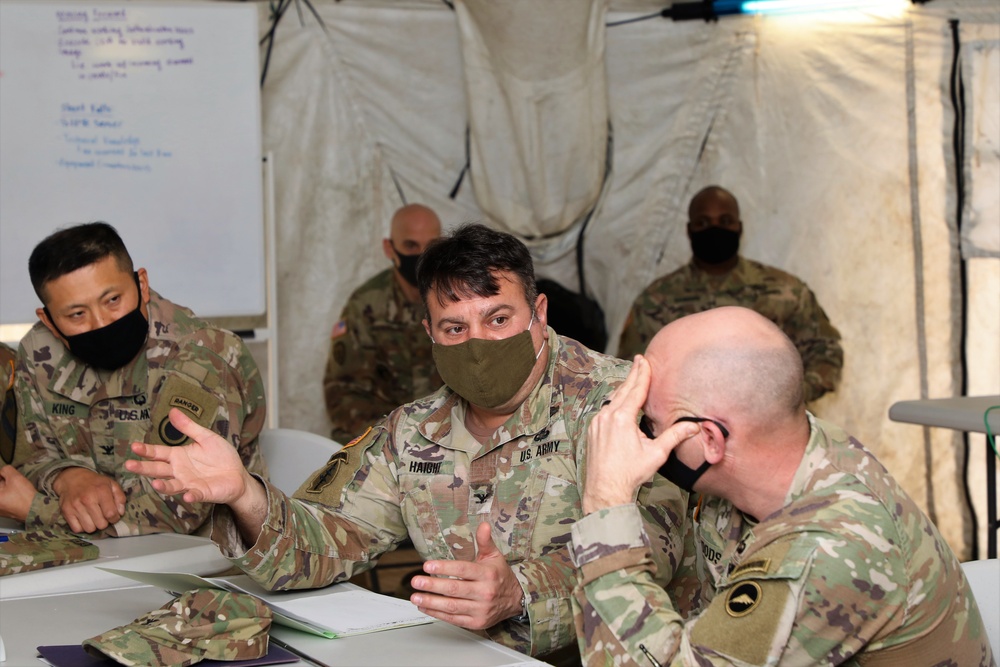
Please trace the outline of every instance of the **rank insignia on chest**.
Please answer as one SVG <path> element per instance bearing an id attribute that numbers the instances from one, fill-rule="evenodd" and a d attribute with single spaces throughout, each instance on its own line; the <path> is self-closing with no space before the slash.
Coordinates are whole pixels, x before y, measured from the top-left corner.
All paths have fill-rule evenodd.
<path id="1" fill-rule="evenodd" d="M 492 500 L 494 493 L 492 483 L 477 483 L 470 486 L 470 510 L 476 514 L 488 514 L 492 505 Z"/>

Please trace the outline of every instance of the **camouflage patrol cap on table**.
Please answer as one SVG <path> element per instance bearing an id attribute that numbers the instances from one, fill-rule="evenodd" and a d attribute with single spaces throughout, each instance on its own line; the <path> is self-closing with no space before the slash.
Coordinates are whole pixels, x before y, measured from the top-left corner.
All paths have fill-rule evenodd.
<path id="1" fill-rule="evenodd" d="M 272 612 L 262 601 L 251 595 L 215 589 L 200 589 L 186 592 L 169 603 L 136 619 L 132 623 L 110 630 L 83 642 L 84 648 L 93 656 L 108 657 L 123 665 L 140 665 L 154 667 L 185 667 L 207 659 L 228 661 L 256 659 L 267 654 Z"/>
<path id="2" fill-rule="evenodd" d="M 45 529 L 20 532 L 9 535 L 6 541 L 0 542 L 0 576 L 12 574 L 94 559 L 99 556 L 99 548 L 90 542 L 62 530 Z"/>

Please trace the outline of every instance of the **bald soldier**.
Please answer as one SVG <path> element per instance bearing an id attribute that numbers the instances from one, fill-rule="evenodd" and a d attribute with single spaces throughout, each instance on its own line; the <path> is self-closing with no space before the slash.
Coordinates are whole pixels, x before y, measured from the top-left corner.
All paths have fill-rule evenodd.
<path id="1" fill-rule="evenodd" d="M 790 340 L 771 322 L 748 309 L 726 307 L 679 319 L 663 329 L 650 343 L 646 357 L 637 357 L 630 375 L 589 427 L 587 482 L 583 496 L 584 518 L 572 527 L 572 556 L 582 575 L 574 596 L 578 635 L 587 665 L 939 665 L 984 666 L 995 665 L 981 616 L 958 561 L 930 520 L 867 449 L 838 427 L 815 418 L 803 407 L 801 358 Z M 703 590 L 702 611 L 688 618 L 679 615 L 668 592 L 651 581 L 650 543 L 640 523 L 634 493 L 656 470 L 701 495 L 690 518 L 692 549 Z"/>
<path id="2" fill-rule="evenodd" d="M 327 412 L 333 424 L 332 438 L 342 443 L 348 442 L 376 420 L 398 406 L 433 392 L 442 384 L 431 355 L 431 344 L 421 324 L 423 309 L 416 280 L 416 263 L 428 244 L 441 235 L 441 224 L 436 214 L 426 206 L 412 203 L 397 210 L 391 221 L 390 236 L 382 241 L 383 252 L 393 265 L 369 280 L 352 293 L 332 331 L 330 352 L 323 382 Z"/>
<path id="3" fill-rule="evenodd" d="M 841 375 L 843 356 L 839 334 L 807 285 L 790 273 L 741 257 L 738 252 L 743 226 L 737 200 L 729 191 L 717 186 L 709 186 L 698 192 L 690 202 L 687 229 L 693 255 L 689 264 L 651 283 L 634 302 L 619 342 L 618 356 L 627 359 L 645 351 L 647 344 L 661 327 L 683 316 L 722 306 L 742 306 L 754 310 L 778 325 L 793 342 L 801 354 L 805 370 L 805 398 L 808 403 L 835 390 Z"/>
<path id="4" fill-rule="evenodd" d="M 265 419 L 264 385 L 255 362 L 240 337 L 198 319 L 190 311 L 163 298 L 151 288 L 146 268 L 136 269 L 122 239 L 111 225 L 97 221 L 65 228 L 43 239 L 34 249 L 28 262 L 32 285 L 41 303 L 38 321 L 19 343 L 14 386 L 19 411 L 13 465 L 0 468 L 0 515 L 23 521 L 29 530 L 61 525 L 98 537 L 166 532 L 195 533 L 211 514 L 211 505 L 158 494 L 148 480 L 123 469 L 133 440 L 144 439 L 167 445 L 182 445 L 187 437 L 171 427 L 166 416 L 171 407 L 179 407 L 197 421 L 225 434 L 225 444 L 250 469 L 264 476 L 267 470 L 256 441 Z"/>

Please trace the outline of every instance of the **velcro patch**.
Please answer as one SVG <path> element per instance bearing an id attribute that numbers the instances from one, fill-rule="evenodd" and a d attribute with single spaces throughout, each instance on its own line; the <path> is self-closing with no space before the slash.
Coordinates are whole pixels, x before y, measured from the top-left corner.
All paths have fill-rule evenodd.
<path id="1" fill-rule="evenodd" d="M 150 444 L 163 444 L 171 446 L 180 446 L 189 442 L 189 438 L 173 426 L 169 420 L 169 412 L 171 408 L 177 408 L 185 412 L 193 421 L 206 428 L 211 428 L 218 404 L 218 399 L 212 394 L 194 381 L 182 375 L 168 374 L 155 400 L 152 417 L 153 431 L 150 436 Z"/>
<path id="2" fill-rule="evenodd" d="M 356 472 L 363 462 L 364 453 L 379 441 L 379 436 L 387 433 L 382 429 L 369 428 L 364 434 L 350 442 L 332 455 L 324 467 L 315 472 L 295 493 L 295 497 L 332 506 L 338 506 L 343 489 L 354 477 Z"/>
<path id="3" fill-rule="evenodd" d="M 692 642 L 749 664 L 764 664 L 774 644 L 784 645 L 791 628 L 790 621 L 784 612 L 787 605 L 794 604 L 793 584 L 803 573 L 806 563 L 797 557 L 790 558 L 790 551 L 796 544 L 795 539 L 784 539 L 778 542 L 762 545 L 753 545 L 746 561 L 733 569 L 729 576 L 729 583 L 718 591 L 708 607 L 696 621 L 691 634 Z"/>
<path id="4" fill-rule="evenodd" d="M 781 625 L 785 605 L 789 602 L 791 591 L 786 580 L 745 580 L 735 584 L 723 594 L 718 594 L 695 623 L 691 635 L 692 642 L 699 646 L 710 647 L 714 651 L 749 664 L 759 665 L 765 662 Z"/>

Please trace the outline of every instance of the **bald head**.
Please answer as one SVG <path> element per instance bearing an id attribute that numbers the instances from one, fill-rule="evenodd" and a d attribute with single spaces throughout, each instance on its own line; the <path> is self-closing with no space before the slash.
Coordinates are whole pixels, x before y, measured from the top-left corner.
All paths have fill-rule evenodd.
<path id="1" fill-rule="evenodd" d="M 653 376 L 648 401 L 659 409 L 688 411 L 706 415 L 739 418 L 764 425 L 770 420 L 797 418 L 804 415 L 803 392 L 803 372 L 800 354 L 784 333 L 769 320 L 749 309 L 734 307 L 723 307 L 684 317 L 669 324 L 652 339 L 645 355 L 650 361 Z"/>
<path id="2" fill-rule="evenodd" d="M 430 243 L 441 236 L 441 224 L 437 215 L 428 207 L 418 204 L 411 204 L 398 209 L 392 217 L 389 238 L 383 239 L 383 253 L 393 264 L 396 281 L 408 300 L 419 303 L 420 298 L 417 283 L 416 270 L 418 258 Z"/>
<path id="3" fill-rule="evenodd" d="M 714 209 L 718 208 L 729 212 L 735 220 L 740 220 L 739 204 L 734 195 L 727 190 L 717 185 L 711 185 L 700 190 L 691 200 L 688 213 L 689 221 L 694 221 L 703 215 L 710 208 Z"/>
<path id="4" fill-rule="evenodd" d="M 397 210 L 394 214 L 391 221 L 390 237 L 399 252 L 403 254 L 415 254 L 420 253 L 429 241 L 438 238 L 441 234 L 441 222 L 433 210 L 420 204 L 409 204 Z M 416 241 L 420 247 L 407 247 L 407 241 Z"/>

